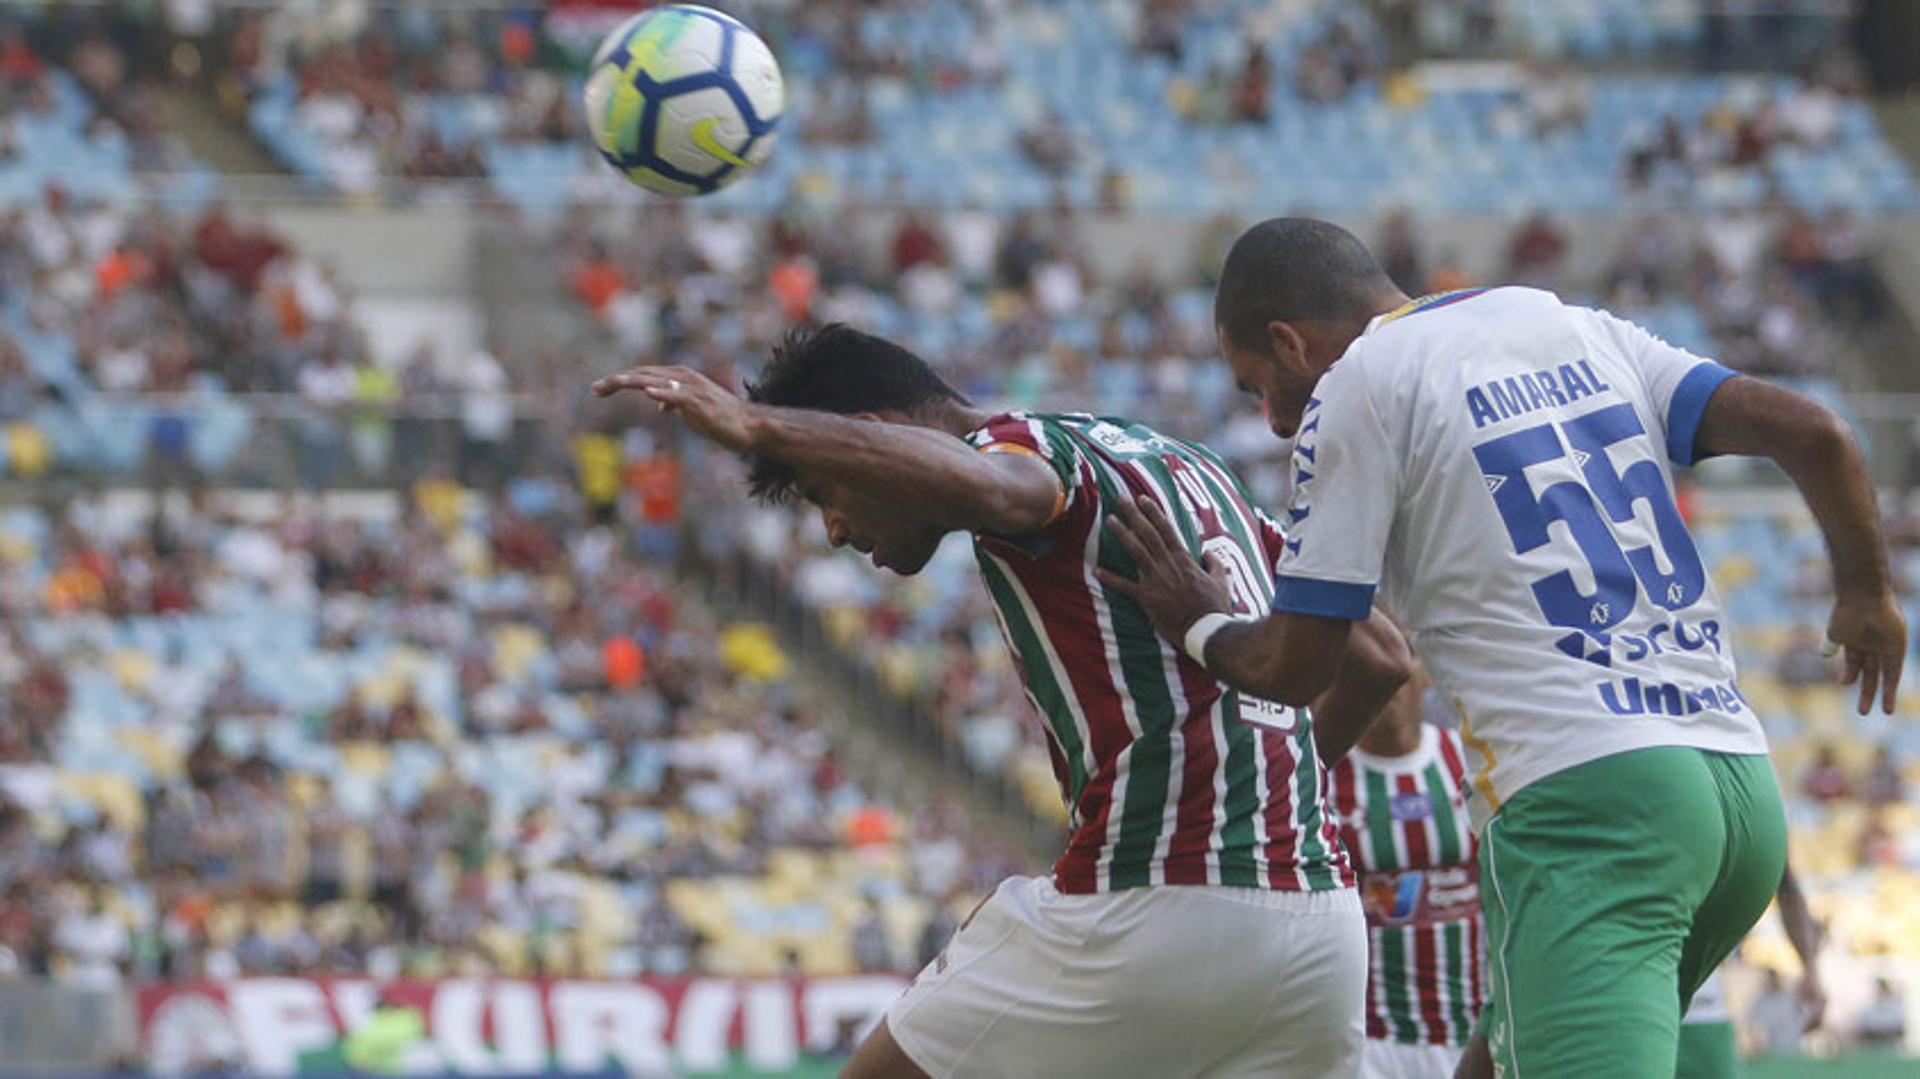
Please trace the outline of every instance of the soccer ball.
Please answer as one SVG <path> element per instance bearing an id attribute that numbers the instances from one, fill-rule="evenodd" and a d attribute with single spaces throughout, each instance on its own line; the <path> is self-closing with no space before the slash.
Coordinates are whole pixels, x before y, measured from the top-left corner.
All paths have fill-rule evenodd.
<path id="1" fill-rule="evenodd" d="M 605 39 L 592 60 L 583 95 L 589 133 L 601 156 L 635 185 L 663 195 L 686 196 L 710 193 L 734 182 L 761 165 L 772 151 L 784 106 L 783 79 L 770 49 L 749 27 L 722 12 L 680 3 L 640 13 L 619 26 Z"/>

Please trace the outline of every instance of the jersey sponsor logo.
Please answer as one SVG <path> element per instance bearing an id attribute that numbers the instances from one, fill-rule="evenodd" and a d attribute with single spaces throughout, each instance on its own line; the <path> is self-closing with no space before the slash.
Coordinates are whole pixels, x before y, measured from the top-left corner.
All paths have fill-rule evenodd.
<path id="1" fill-rule="evenodd" d="M 1683 683 L 1642 681 L 1634 676 L 1596 684 L 1599 698 L 1612 714 L 1624 716 L 1648 714 L 1674 716 L 1695 715 L 1707 710 L 1738 714 L 1744 710 L 1745 701 L 1736 684 L 1732 681 L 1695 688 Z"/>
<path id="2" fill-rule="evenodd" d="M 1238 719 L 1244 723 L 1289 734 L 1295 731 L 1299 724 L 1298 712 L 1293 708 L 1274 702 L 1242 695 L 1239 699 Z"/>
<path id="3" fill-rule="evenodd" d="M 1414 821 L 1426 819 L 1432 815 L 1432 804 L 1430 796 L 1424 792 L 1416 792 L 1393 796 L 1389 801 L 1389 814 L 1394 821 Z"/>
<path id="4" fill-rule="evenodd" d="M 1086 429 L 1086 436 L 1113 452 L 1125 454 L 1146 454 L 1154 451 L 1154 444 L 1142 439 L 1111 423 L 1100 421 Z"/>
<path id="5" fill-rule="evenodd" d="M 1582 659 L 1601 667 L 1612 667 L 1616 659 L 1622 662 L 1631 663 L 1675 652 L 1691 652 L 1709 648 L 1716 654 L 1723 654 L 1724 647 L 1720 637 L 1721 627 L 1717 619 L 1704 619 L 1693 623 L 1677 618 L 1670 621 L 1658 621 L 1642 633 L 1615 633 L 1609 638 L 1593 639 L 1583 632 L 1572 633 L 1554 642 L 1557 649 L 1573 658 Z"/>
<path id="6" fill-rule="evenodd" d="M 1567 406 L 1587 396 L 1612 390 L 1585 358 L 1574 363 L 1560 364 L 1557 368 L 1526 372 L 1471 387 L 1465 392 L 1465 402 L 1476 429 L 1553 406 Z"/>
<path id="7" fill-rule="evenodd" d="M 1361 884 L 1362 901 L 1368 923 L 1377 926 L 1426 926 L 1472 918 L 1478 910 L 1479 898 L 1476 877 L 1470 865 L 1460 864 L 1428 869 L 1371 872 L 1364 875 Z"/>

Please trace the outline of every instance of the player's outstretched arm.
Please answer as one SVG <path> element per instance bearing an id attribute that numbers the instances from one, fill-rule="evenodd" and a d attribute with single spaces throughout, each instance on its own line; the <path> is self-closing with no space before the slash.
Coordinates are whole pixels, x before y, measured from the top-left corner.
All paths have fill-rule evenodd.
<path id="1" fill-rule="evenodd" d="M 1802 973 L 1796 989 L 1796 995 L 1802 1010 L 1803 1030 L 1809 1032 L 1822 1025 L 1827 1003 L 1825 992 L 1817 969 L 1822 936 L 1820 927 L 1814 919 L 1799 883 L 1789 866 L 1784 871 L 1776 897 L 1784 929 L 1802 964 Z"/>
<path id="2" fill-rule="evenodd" d="M 1225 621 L 1231 609 L 1218 576 L 1193 558 L 1163 510 L 1151 500 L 1123 501 L 1107 524 L 1132 557 L 1138 576 L 1134 580 L 1100 569 L 1100 580 L 1142 607 L 1161 636 L 1184 647 L 1225 685 L 1256 697 L 1296 707 L 1308 705 L 1329 692 L 1339 678 L 1352 680 L 1342 685 L 1333 707 L 1348 718 L 1335 722 L 1354 726 L 1348 744 L 1411 673 L 1411 656 L 1397 630 L 1377 612 L 1357 630 L 1351 620 L 1275 612 L 1258 619 Z M 1215 626 L 1204 642 L 1188 639 L 1204 621 Z M 1350 650 L 1348 644 L 1358 636 L 1360 643 Z M 1371 711 L 1357 716 L 1376 698 Z"/>
<path id="3" fill-rule="evenodd" d="M 1906 628 L 1894 593 L 1874 492 L 1862 454 L 1846 422 L 1829 409 L 1801 395 L 1752 377 L 1735 377 L 1722 384 L 1708 400 L 1695 436 L 1694 459 L 1730 454 L 1763 457 L 1776 461 L 1799 489 L 1823 533 L 1832 569 L 1835 600 L 1827 632 L 1829 640 L 1845 650 L 1844 683 L 1859 682 L 1858 711 L 1868 714 L 1877 694 L 1886 713 L 1893 712 L 1907 647 Z"/>
<path id="4" fill-rule="evenodd" d="M 680 418 L 701 435 L 736 453 L 771 459 L 893 505 L 899 512 L 946 528 L 1009 535 L 1028 535 L 1047 525 L 1060 500 L 1060 481 L 1049 466 L 1034 458 L 1009 454 L 982 454 L 951 435 L 935 429 L 809 410 L 773 407 L 749 402 L 694 370 L 677 366 L 638 367 L 593 383 L 594 394 L 604 397 L 626 390 L 637 390 Z"/>

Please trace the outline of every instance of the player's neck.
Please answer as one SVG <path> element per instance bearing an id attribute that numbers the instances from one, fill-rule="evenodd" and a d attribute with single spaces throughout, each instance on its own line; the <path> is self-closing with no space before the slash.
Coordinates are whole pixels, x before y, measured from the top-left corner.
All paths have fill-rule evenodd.
<path id="1" fill-rule="evenodd" d="M 1412 302 L 1412 298 L 1396 287 L 1389 287 L 1381 290 L 1371 305 L 1373 309 L 1365 320 L 1370 322 L 1373 317 L 1390 313 Z"/>
<path id="2" fill-rule="evenodd" d="M 1408 297 L 1396 287 L 1388 285 L 1375 292 L 1356 317 L 1321 323 L 1322 328 L 1317 343 L 1310 343 L 1309 362 L 1313 363 L 1316 370 L 1322 372 L 1340 359 L 1357 339 L 1363 336 L 1376 318 L 1395 311 L 1410 302 Z"/>
<path id="3" fill-rule="evenodd" d="M 962 437 L 984 425 L 992 414 L 983 410 L 954 402 L 945 402 L 925 409 L 914 421 L 920 425 L 947 432 L 957 437 Z"/>

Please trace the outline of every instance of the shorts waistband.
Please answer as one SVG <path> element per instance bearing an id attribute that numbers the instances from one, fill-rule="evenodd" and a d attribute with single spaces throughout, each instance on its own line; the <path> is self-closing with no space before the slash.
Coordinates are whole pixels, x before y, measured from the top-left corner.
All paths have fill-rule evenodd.
<path id="1" fill-rule="evenodd" d="M 1320 891 L 1289 891 L 1213 885 L 1179 886 L 1179 892 L 1198 894 L 1259 907 L 1299 914 L 1316 914 L 1362 911 L 1362 906 L 1357 889 L 1349 887 Z"/>

